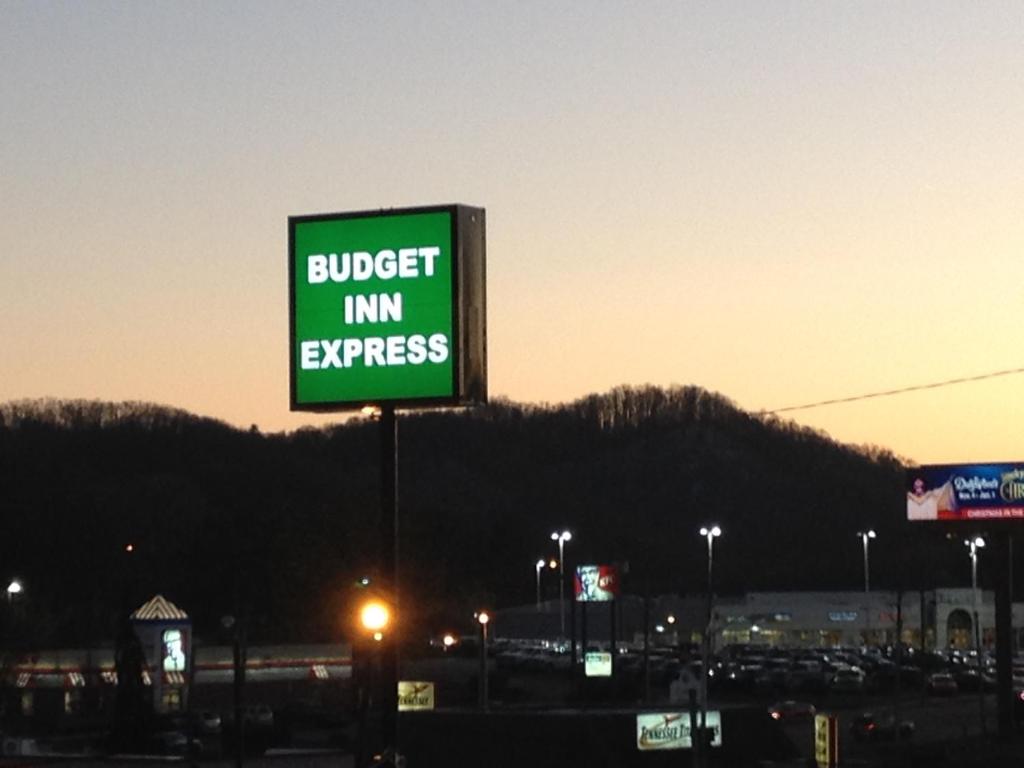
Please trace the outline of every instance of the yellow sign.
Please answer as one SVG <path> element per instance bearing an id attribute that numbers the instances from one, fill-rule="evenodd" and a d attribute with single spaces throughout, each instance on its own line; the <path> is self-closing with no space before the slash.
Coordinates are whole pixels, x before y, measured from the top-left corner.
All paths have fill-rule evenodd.
<path id="1" fill-rule="evenodd" d="M 433 710 L 435 705 L 434 686 L 433 682 L 411 681 L 399 681 L 398 686 L 398 712 L 413 711 Z"/>
<path id="2" fill-rule="evenodd" d="M 838 763 L 838 725 L 836 716 L 817 714 L 815 718 L 815 760 L 819 768 L 834 768 Z"/>

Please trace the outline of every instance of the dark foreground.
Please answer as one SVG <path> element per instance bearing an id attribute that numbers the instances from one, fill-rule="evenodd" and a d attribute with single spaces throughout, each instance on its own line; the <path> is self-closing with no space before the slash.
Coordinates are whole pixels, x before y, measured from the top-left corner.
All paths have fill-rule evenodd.
<path id="1" fill-rule="evenodd" d="M 557 710 L 483 713 L 468 709 L 402 715 L 400 737 L 408 768 L 458 766 L 487 766 L 493 768 L 528 766 L 532 768 L 579 766 L 583 768 L 682 766 L 693 765 L 689 750 L 638 752 L 636 744 L 635 709 L 609 710 L 561 709 Z M 840 765 L 867 768 L 995 768 L 1024 766 L 1024 737 L 1017 735 L 1013 741 L 1000 743 L 993 734 L 965 733 L 950 725 L 945 733 L 926 731 L 907 741 L 869 743 L 857 742 L 841 731 Z M 808 768 L 813 765 L 810 723 L 781 725 L 763 716 L 758 708 L 742 707 L 722 710 L 722 746 L 712 751 L 709 766 Z M 0 768 L 17 768 L 62 763 L 81 768 L 187 763 L 205 768 L 235 768 L 236 762 L 228 757 L 189 758 L 130 755 L 95 756 L 48 755 L 35 757 L 0 757 Z M 245 768 L 359 768 L 351 752 L 336 750 L 273 750 L 262 756 L 246 756 Z M 950 701 L 949 711 L 941 713 L 952 721 L 960 708 Z"/>

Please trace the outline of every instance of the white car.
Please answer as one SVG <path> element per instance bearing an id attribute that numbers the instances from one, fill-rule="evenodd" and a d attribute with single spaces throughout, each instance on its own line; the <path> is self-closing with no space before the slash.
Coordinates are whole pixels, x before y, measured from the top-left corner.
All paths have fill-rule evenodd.
<path id="1" fill-rule="evenodd" d="M 859 693 L 863 691 L 865 677 L 863 672 L 856 668 L 837 669 L 830 682 L 829 687 L 831 691 L 839 693 Z"/>

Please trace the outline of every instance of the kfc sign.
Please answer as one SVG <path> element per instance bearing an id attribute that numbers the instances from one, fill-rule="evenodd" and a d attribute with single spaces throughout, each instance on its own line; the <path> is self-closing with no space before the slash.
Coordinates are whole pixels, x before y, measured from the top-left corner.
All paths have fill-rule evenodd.
<path id="1" fill-rule="evenodd" d="M 575 599 L 579 602 L 597 602 L 612 601 L 619 594 L 618 573 L 614 566 L 598 565 L 581 565 L 576 567 L 575 582 Z"/>

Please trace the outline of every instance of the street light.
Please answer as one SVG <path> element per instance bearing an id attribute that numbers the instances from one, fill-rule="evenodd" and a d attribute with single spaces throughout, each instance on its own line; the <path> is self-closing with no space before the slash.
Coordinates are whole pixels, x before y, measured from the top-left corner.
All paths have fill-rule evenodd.
<path id="1" fill-rule="evenodd" d="M 870 592 L 869 567 L 869 540 L 876 538 L 876 532 L 872 529 L 868 529 L 870 530 L 857 532 L 857 536 L 861 538 L 863 546 L 864 580 L 864 589 L 865 593 Z"/>
<path id="2" fill-rule="evenodd" d="M 876 538 L 876 533 L 872 528 L 865 531 L 858 531 L 856 535 L 861 538 L 863 549 L 864 582 L 865 602 L 865 631 L 863 635 L 864 644 L 867 646 L 871 643 L 871 621 L 872 609 L 868 595 L 870 591 L 869 564 L 869 540 Z"/>
<path id="3" fill-rule="evenodd" d="M 964 539 L 964 545 L 969 551 L 968 555 L 971 559 L 971 590 L 974 596 L 974 618 L 975 640 L 975 650 L 980 651 L 979 645 L 980 635 L 978 631 L 978 550 L 984 548 L 985 544 L 985 540 L 978 536 L 973 539 Z"/>
<path id="4" fill-rule="evenodd" d="M 703 730 L 706 723 L 708 676 L 710 661 L 710 651 L 713 608 L 713 543 L 715 538 L 721 536 L 722 530 L 718 525 L 700 527 L 699 534 L 707 540 L 707 604 L 706 621 L 702 641 L 702 671 L 700 691 L 702 720 L 700 725 Z"/>
<path id="5" fill-rule="evenodd" d="M 359 616 L 362 627 L 372 634 L 373 639 L 379 642 L 383 639 L 383 634 L 390 621 L 390 612 L 387 605 L 378 600 L 370 600 L 361 607 Z"/>
<path id="6" fill-rule="evenodd" d="M 536 606 L 538 613 L 541 608 L 541 572 L 547 562 L 543 559 L 538 559 L 535 564 L 536 578 Z"/>
<path id="7" fill-rule="evenodd" d="M 979 713 L 982 733 L 985 732 L 984 695 L 984 680 L 982 674 L 981 640 L 979 616 L 979 597 L 977 577 L 978 550 L 985 547 L 985 541 L 980 535 L 971 539 L 964 540 L 964 544 L 969 548 L 969 557 L 971 561 L 972 573 L 974 644 L 977 665 L 979 698 Z"/>
<path id="8" fill-rule="evenodd" d="M 559 587 L 561 636 L 565 638 L 565 598 L 564 594 L 565 588 L 564 559 L 564 544 L 572 539 L 572 534 L 568 530 L 564 530 L 560 533 L 556 532 L 551 533 L 550 538 L 558 543 L 559 551 Z"/>
<path id="9" fill-rule="evenodd" d="M 488 708 L 488 681 L 487 656 L 488 628 L 490 617 L 486 611 L 480 611 L 476 617 L 481 629 L 480 646 L 480 685 L 479 690 L 480 704 L 480 708 L 486 711 Z"/>
<path id="10" fill-rule="evenodd" d="M 14 596 L 23 592 L 23 585 L 17 579 L 13 579 L 7 587 L 6 589 L 9 603 L 13 602 Z"/>

